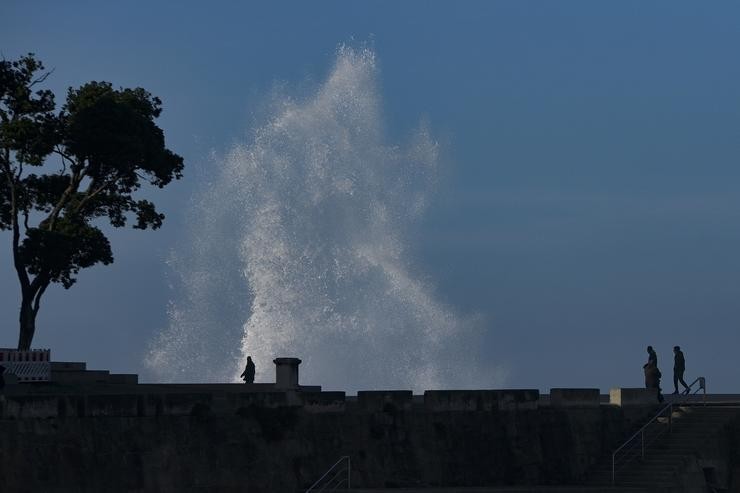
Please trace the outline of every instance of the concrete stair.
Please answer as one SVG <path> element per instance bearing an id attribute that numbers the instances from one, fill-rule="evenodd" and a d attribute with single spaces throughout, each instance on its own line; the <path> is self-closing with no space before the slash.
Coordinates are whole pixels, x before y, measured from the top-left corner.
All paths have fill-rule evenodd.
<path id="1" fill-rule="evenodd" d="M 708 441 L 715 439 L 719 430 L 740 414 L 740 406 L 736 405 L 724 406 L 693 406 L 677 407 L 672 416 L 672 428 L 668 434 L 668 418 L 662 418 L 651 424 L 646 431 L 646 436 L 654 439 L 646 449 L 646 455 L 644 460 L 638 457 L 625 465 L 618 471 L 616 486 L 611 486 L 611 454 L 604 458 L 602 462 L 590 470 L 585 484 L 566 486 L 535 486 L 448 487 L 384 488 L 370 489 L 364 488 L 347 490 L 354 493 L 670 493 L 680 479 L 680 474 Z M 640 453 L 639 447 L 635 452 Z"/>
<path id="2" fill-rule="evenodd" d="M 662 419 L 650 426 L 645 436 L 653 437 L 662 432 L 646 449 L 644 460 L 640 456 L 639 440 L 634 450 L 635 457 L 630 461 L 617 466 L 616 485 L 620 487 L 644 488 L 650 492 L 670 491 L 680 478 L 679 475 L 708 441 L 714 438 L 724 425 L 740 413 L 740 407 L 726 406 L 688 406 L 678 408 L 673 414 L 673 424 L 669 434 L 667 419 Z M 594 486 L 599 485 L 607 486 L 611 484 L 611 454 L 589 472 L 586 484 Z"/>

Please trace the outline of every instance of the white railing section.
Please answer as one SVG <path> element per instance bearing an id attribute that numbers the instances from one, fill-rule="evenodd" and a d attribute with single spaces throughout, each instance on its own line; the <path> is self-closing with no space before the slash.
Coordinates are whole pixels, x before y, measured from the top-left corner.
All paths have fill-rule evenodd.
<path id="1" fill-rule="evenodd" d="M 704 377 L 697 377 L 679 397 L 678 400 L 673 400 L 662 408 L 635 433 L 612 453 L 612 465 L 611 482 L 614 486 L 616 482 L 616 473 L 620 471 L 635 458 L 645 459 L 646 449 L 665 433 L 670 433 L 672 428 L 672 417 L 674 406 L 685 404 L 700 391 L 703 391 L 702 402 L 706 406 L 706 382 Z M 697 383 L 698 387 L 692 391 L 692 389 Z"/>
<path id="2" fill-rule="evenodd" d="M 9 348 L 0 348 L 0 365 L 4 367 L 6 373 L 16 375 L 19 382 L 49 381 L 51 374 L 50 349 L 38 349 L 21 351 Z"/>
<path id="3" fill-rule="evenodd" d="M 306 491 L 306 493 L 316 492 L 335 491 L 342 489 L 350 489 L 351 463 L 349 456 L 342 456 L 335 464 L 330 467 L 325 474 L 310 487 Z"/>

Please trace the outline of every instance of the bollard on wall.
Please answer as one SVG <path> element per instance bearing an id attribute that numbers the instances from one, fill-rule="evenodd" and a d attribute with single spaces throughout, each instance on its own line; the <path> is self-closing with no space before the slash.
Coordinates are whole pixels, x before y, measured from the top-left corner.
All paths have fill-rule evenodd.
<path id="1" fill-rule="evenodd" d="M 276 366 L 276 380 L 275 387 L 279 389 L 296 389 L 299 385 L 299 371 L 298 367 L 302 361 L 298 358 L 277 358 L 273 360 Z"/>

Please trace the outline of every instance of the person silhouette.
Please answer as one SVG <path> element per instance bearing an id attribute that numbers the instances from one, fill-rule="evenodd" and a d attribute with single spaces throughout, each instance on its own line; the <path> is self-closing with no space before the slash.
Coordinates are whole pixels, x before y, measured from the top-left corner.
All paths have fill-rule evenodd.
<path id="1" fill-rule="evenodd" d="M 255 365 L 252 360 L 250 355 L 248 356 L 246 366 L 244 372 L 239 376 L 243 378 L 245 383 L 249 384 L 254 383 L 255 373 Z"/>
<path id="2" fill-rule="evenodd" d="M 683 386 L 685 388 L 684 393 L 689 393 L 689 386 L 685 382 L 683 377 L 685 370 L 685 360 L 684 355 L 679 346 L 674 346 L 673 350 L 674 352 L 674 365 L 673 374 L 674 390 L 673 394 L 678 394 L 678 383 L 680 382 Z"/>
<path id="3" fill-rule="evenodd" d="M 643 366 L 645 378 L 645 386 L 649 389 L 655 388 L 658 392 L 658 402 L 663 402 L 663 397 L 661 392 L 660 383 L 661 373 L 657 365 L 657 354 L 651 345 L 647 347 L 648 356 L 648 362 Z"/>
<path id="4" fill-rule="evenodd" d="M 651 345 L 647 346 L 647 351 L 649 356 L 648 361 L 645 366 L 646 366 L 652 363 L 657 369 L 658 363 L 657 358 L 657 354 Z"/>

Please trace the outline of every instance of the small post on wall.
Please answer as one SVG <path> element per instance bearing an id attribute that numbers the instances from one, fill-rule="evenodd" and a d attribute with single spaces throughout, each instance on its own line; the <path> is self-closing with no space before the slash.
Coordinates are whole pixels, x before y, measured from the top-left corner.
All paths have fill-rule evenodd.
<path id="1" fill-rule="evenodd" d="M 275 387 L 279 389 L 295 389 L 299 387 L 299 366 L 302 361 L 298 358 L 284 358 L 277 358 L 273 360 L 276 366 L 276 380 Z"/>

